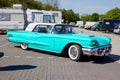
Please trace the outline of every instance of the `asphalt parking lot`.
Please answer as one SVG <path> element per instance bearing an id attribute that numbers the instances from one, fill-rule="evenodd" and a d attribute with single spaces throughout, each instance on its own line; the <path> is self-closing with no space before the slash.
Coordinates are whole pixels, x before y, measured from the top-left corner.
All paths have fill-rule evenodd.
<path id="1" fill-rule="evenodd" d="M 83 61 L 79 62 L 75 62 L 70 60 L 67 56 L 59 55 L 52 53 L 36 50 L 32 49 L 26 50 L 22 50 L 18 45 L 11 43 L 6 40 L 5 35 L 0 35 L 0 80 L 119 80 L 120 72 L 120 41 L 120 35 L 116 35 L 111 33 L 98 32 L 85 30 L 83 29 L 78 29 L 77 27 L 76 31 L 78 32 L 82 32 L 81 31 L 88 34 L 93 34 L 102 36 L 106 36 L 111 37 L 112 41 L 111 39 L 113 49 L 111 53 L 112 54 L 107 57 L 105 57 L 98 59 L 94 57 L 85 57 L 85 59 Z"/>

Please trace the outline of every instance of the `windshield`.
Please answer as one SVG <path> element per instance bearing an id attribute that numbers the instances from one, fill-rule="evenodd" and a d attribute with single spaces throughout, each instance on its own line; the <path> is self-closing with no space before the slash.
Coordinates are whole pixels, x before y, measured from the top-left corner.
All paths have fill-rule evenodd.
<path id="1" fill-rule="evenodd" d="M 60 34 L 64 34 L 73 33 L 72 30 L 72 26 L 70 25 L 56 25 L 54 28 L 54 33 Z"/>

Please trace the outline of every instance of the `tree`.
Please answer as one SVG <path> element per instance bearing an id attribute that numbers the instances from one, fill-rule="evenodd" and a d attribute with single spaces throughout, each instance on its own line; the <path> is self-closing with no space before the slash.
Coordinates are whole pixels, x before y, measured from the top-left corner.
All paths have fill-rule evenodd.
<path id="1" fill-rule="evenodd" d="M 59 10 L 59 0 L 38 0 L 41 1 L 44 5 L 45 3 L 44 7 L 46 10 L 46 8 L 50 8 L 51 6 L 52 10 Z M 50 9 L 48 9 L 48 10 L 49 10 Z"/>
<path id="2" fill-rule="evenodd" d="M 80 18 L 79 19 L 79 14 L 73 12 L 73 10 L 69 9 L 71 10 L 67 10 L 63 9 L 62 12 L 62 18 L 64 19 L 64 23 L 75 22 L 79 20 Z"/>
<path id="3" fill-rule="evenodd" d="M 39 9 L 40 10 L 44 8 L 42 6 L 44 5 L 42 3 L 34 0 L 0 0 L 0 7 L 12 7 L 13 4 L 21 4 L 26 8 Z"/>
<path id="4" fill-rule="evenodd" d="M 83 22 L 89 21 L 89 19 L 90 15 L 84 15 L 81 17 L 81 21 L 85 21 Z"/>
<path id="5" fill-rule="evenodd" d="M 49 4 L 44 4 L 43 7 L 44 10 L 55 10 L 55 8 Z"/>
<path id="6" fill-rule="evenodd" d="M 99 19 L 99 14 L 97 13 L 93 13 L 91 16 L 90 14 L 89 21 L 98 21 Z"/>
<path id="7" fill-rule="evenodd" d="M 120 9 L 116 7 L 116 8 L 113 9 L 108 11 L 104 16 L 104 19 L 120 19 Z"/>
<path id="8" fill-rule="evenodd" d="M 23 2 L 22 2 L 25 8 L 28 8 L 41 10 L 43 9 L 43 4 L 40 2 L 32 0 L 23 0 Z"/>
<path id="9" fill-rule="evenodd" d="M 87 15 L 82 16 L 81 19 L 81 20 L 85 22 L 88 21 L 98 21 L 99 19 L 99 14 L 98 13 L 94 13 L 90 15 L 89 14 Z"/>
<path id="10" fill-rule="evenodd" d="M 9 0 L 0 0 L 0 8 L 5 7 L 10 7 L 11 5 L 11 1 Z"/>

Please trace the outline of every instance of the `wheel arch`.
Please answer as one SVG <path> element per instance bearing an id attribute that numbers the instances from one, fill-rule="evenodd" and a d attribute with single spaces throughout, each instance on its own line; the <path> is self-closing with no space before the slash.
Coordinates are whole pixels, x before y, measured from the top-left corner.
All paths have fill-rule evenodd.
<path id="1" fill-rule="evenodd" d="M 70 46 L 75 44 L 80 46 L 82 48 L 81 44 L 72 42 L 70 43 L 69 43 L 66 45 L 65 46 L 62 51 L 61 53 L 64 55 L 68 55 L 67 52 Z"/>

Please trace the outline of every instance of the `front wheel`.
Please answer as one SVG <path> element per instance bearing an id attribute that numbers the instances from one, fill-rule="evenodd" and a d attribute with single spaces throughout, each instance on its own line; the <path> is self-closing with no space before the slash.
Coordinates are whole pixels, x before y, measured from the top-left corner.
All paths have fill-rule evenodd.
<path id="1" fill-rule="evenodd" d="M 28 50 L 28 45 L 24 43 L 21 43 L 20 45 L 22 49 L 26 50 L 27 48 Z"/>
<path id="2" fill-rule="evenodd" d="M 75 44 L 73 45 L 71 45 L 68 50 L 68 54 L 70 59 L 74 61 L 77 61 L 82 60 L 83 56 L 82 50 L 80 46 Z"/>

